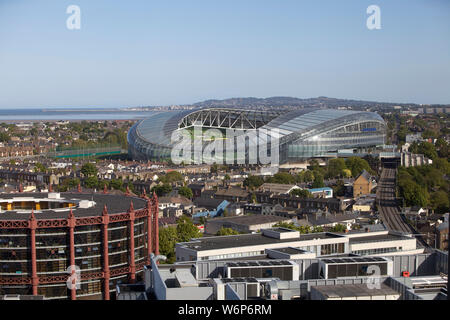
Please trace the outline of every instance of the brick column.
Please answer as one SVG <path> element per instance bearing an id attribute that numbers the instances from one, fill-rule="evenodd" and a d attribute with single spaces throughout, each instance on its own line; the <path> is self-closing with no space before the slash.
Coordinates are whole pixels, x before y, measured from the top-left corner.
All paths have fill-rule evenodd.
<path id="1" fill-rule="evenodd" d="M 150 255 L 152 252 L 152 242 L 153 244 L 152 237 L 152 229 L 153 225 L 151 201 L 148 198 L 147 200 L 147 260 L 146 258 L 148 266 L 150 263 Z"/>
<path id="2" fill-rule="evenodd" d="M 102 217 L 103 246 L 103 261 L 104 283 L 104 299 L 106 300 L 110 300 L 109 282 L 110 280 L 109 258 L 108 241 L 108 230 L 109 216 L 107 210 L 107 206 L 105 205 L 103 210 Z"/>
<path id="3" fill-rule="evenodd" d="M 154 244 L 154 251 L 155 255 L 159 255 L 159 216 L 158 199 L 156 193 L 154 193 L 153 196 L 153 213 L 154 217 L 153 222 L 153 226 Z"/>
<path id="4" fill-rule="evenodd" d="M 135 282 L 136 275 L 135 254 L 135 250 L 134 231 L 135 213 L 134 208 L 132 200 L 130 203 L 129 214 L 130 214 L 129 233 L 130 238 L 129 245 L 130 254 L 129 257 L 130 272 L 129 276 L 130 278 L 130 282 L 133 283 Z"/>
<path id="5" fill-rule="evenodd" d="M 39 279 L 37 273 L 37 267 L 36 246 L 36 235 L 37 223 L 36 219 L 34 215 L 34 211 L 32 209 L 31 215 L 29 221 L 30 234 L 31 242 L 31 262 L 32 284 L 32 292 L 33 296 L 38 294 L 38 289 Z"/>
<path id="6" fill-rule="evenodd" d="M 75 256 L 74 237 L 74 233 L 75 223 L 76 223 L 74 215 L 71 208 L 67 221 L 67 224 L 69 228 L 69 244 L 70 262 L 70 266 L 72 266 L 72 274 L 76 272 L 75 267 Z M 74 286 L 71 290 L 71 300 L 76 300 L 76 286 Z M 82 280 L 80 279 L 76 279 L 80 281 Z"/>

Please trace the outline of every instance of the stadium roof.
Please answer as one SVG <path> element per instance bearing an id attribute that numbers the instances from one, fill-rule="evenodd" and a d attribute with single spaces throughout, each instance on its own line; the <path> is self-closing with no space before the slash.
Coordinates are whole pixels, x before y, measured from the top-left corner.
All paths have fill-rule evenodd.
<path id="1" fill-rule="evenodd" d="M 274 129 L 278 130 L 280 137 L 289 136 L 295 134 L 295 138 L 299 138 L 307 133 L 312 132 L 318 133 L 322 130 L 332 127 L 363 120 L 370 120 L 384 122 L 382 118 L 376 113 L 371 112 L 329 109 L 306 108 L 301 110 L 289 111 L 284 110 L 264 111 L 255 109 L 251 110 L 235 108 L 202 108 L 193 110 L 159 112 L 137 123 L 130 131 L 143 141 L 164 147 L 171 147 L 171 136 L 174 131 L 180 128 L 192 126 L 194 123 L 205 127 L 216 128 L 261 129 L 269 130 Z"/>

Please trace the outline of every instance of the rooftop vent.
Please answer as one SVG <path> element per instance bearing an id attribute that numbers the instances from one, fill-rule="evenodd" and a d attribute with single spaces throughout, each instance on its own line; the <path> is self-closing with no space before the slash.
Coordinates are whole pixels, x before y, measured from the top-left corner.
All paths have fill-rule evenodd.
<path id="1" fill-rule="evenodd" d="M 176 282 L 178 286 L 182 288 L 185 287 L 198 287 L 198 283 L 194 277 L 190 272 L 181 272 L 177 271 L 175 275 Z"/>
<path id="2" fill-rule="evenodd" d="M 285 228 L 275 228 L 273 229 L 264 229 L 262 230 L 262 234 L 267 237 L 283 240 L 281 239 L 290 239 L 299 238 L 300 236 L 300 232 L 298 231 L 293 230 Z"/>
<path id="3" fill-rule="evenodd" d="M 94 206 L 95 206 L 96 203 L 94 201 L 86 200 L 81 200 L 79 203 L 79 208 L 90 208 Z"/>

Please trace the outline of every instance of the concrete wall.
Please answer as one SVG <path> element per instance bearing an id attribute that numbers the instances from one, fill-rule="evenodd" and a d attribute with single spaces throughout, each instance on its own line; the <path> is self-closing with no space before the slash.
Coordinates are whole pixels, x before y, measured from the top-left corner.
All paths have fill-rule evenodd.
<path id="1" fill-rule="evenodd" d="M 402 271 L 409 271 L 412 276 L 422 276 L 439 274 L 439 272 L 446 272 L 446 262 L 447 254 L 439 253 L 425 253 L 414 255 L 408 255 L 388 256 L 387 258 L 393 261 L 393 277 L 402 277 Z M 223 268 L 227 261 L 204 261 L 196 263 L 196 279 L 201 280 L 218 277 L 219 273 L 223 274 Z M 299 266 L 299 280 L 318 279 L 319 269 L 319 259 L 293 259 Z"/>
<path id="2" fill-rule="evenodd" d="M 259 245 L 253 246 L 233 247 L 221 249 L 213 250 L 203 250 L 197 252 L 197 259 L 204 257 L 241 253 L 254 252 L 259 251 L 264 253 L 266 249 L 273 249 L 285 247 L 298 247 L 317 246 L 329 244 L 342 243 L 348 243 L 348 238 L 342 237 L 343 238 L 320 239 L 307 241 L 303 240 L 299 241 L 300 240 L 289 242 L 278 243 Z M 183 256 L 186 257 L 186 253 L 184 252 L 184 248 L 180 250 L 180 248 L 177 243 L 177 251 L 176 249 L 177 260 Z"/>
<path id="3" fill-rule="evenodd" d="M 197 251 L 186 247 L 181 244 L 182 243 L 177 243 L 176 246 L 175 250 L 176 254 L 176 260 L 179 261 L 195 261 L 198 259 L 197 255 Z"/>
<path id="4" fill-rule="evenodd" d="M 448 274 L 448 252 L 445 252 L 440 250 L 436 250 L 434 253 L 435 265 L 436 268 L 435 269 L 436 274 L 442 273 L 447 274 Z"/>
<path id="5" fill-rule="evenodd" d="M 213 287 L 186 287 L 184 288 L 167 288 L 166 295 L 166 300 L 206 300 L 212 296 L 213 292 Z"/>
<path id="6" fill-rule="evenodd" d="M 167 288 L 160 274 L 157 266 L 152 259 L 151 264 L 152 264 L 153 286 L 154 293 L 157 299 L 160 300 L 167 300 L 167 298 L 166 294 Z"/>
<path id="7" fill-rule="evenodd" d="M 422 300 L 422 298 L 413 293 L 408 287 L 408 286 L 404 283 L 410 279 L 404 278 L 391 278 L 388 280 L 391 288 L 395 290 L 400 293 L 400 299 L 398 300 Z"/>
<path id="8" fill-rule="evenodd" d="M 385 248 L 390 248 L 395 247 L 397 248 L 402 247 L 402 250 L 407 251 L 416 249 L 416 239 L 414 238 L 412 239 L 404 240 L 382 241 L 362 243 L 350 243 L 350 251 L 365 250 Z"/>

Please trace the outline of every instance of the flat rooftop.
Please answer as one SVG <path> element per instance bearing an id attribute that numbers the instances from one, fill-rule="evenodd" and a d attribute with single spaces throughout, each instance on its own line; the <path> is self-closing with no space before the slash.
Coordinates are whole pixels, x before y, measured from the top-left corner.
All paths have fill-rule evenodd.
<path id="1" fill-rule="evenodd" d="M 381 257 L 335 257 L 331 259 L 328 257 L 324 258 L 322 258 L 321 261 L 327 264 L 345 264 L 352 263 L 350 264 L 359 263 L 363 263 L 382 262 L 387 263 L 385 262 L 389 261 Z"/>
<path id="2" fill-rule="evenodd" d="M 290 220 L 290 218 L 280 217 L 281 216 L 267 215 L 263 215 L 258 214 L 254 215 L 240 216 L 233 217 L 229 217 L 213 219 L 208 220 L 208 222 L 218 222 L 238 224 L 247 226 L 254 225 L 270 223 L 276 223 L 282 221 Z"/>
<path id="3" fill-rule="evenodd" d="M 376 242 L 389 241 L 408 240 L 415 239 L 410 237 L 399 235 L 388 233 L 389 234 L 374 235 L 370 236 L 370 235 L 366 236 L 356 237 L 350 237 L 349 240 L 350 244 L 363 243 Z"/>
<path id="4" fill-rule="evenodd" d="M 395 296 L 400 296 L 400 294 L 385 284 L 381 283 L 379 288 L 368 288 L 367 284 L 340 285 L 320 286 L 314 286 L 313 288 L 321 293 L 324 297 L 332 299 L 335 298 L 368 297 L 368 296 L 372 297 L 390 295 Z"/>
<path id="5" fill-rule="evenodd" d="M 308 252 L 308 251 L 303 250 L 299 248 L 289 247 L 283 247 L 285 248 L 270 249 L 274 251 L 275 251 L 292 255 L 297 254 L 309 253 Z"/>
<path id="6" fill-rule="evenodd" d="M 237 247 L 242 247 L 273 244 L 280 243 L 278 244 L 300 241 L 307 241 L 317 239 L 331 239 L 344 238 L 341 236 L 330 233 L 322 233 L 302 234 L 298 237 L 286 239 L 278 239 L 266 236 L 259 233 L 257 234 L 249 234 L 228 236 L 214 237 L 201 238 L 188 242 L 182 244 L 184 247 L 198 251 L 214 250 L 219 249 L 223 249 Z"/>

